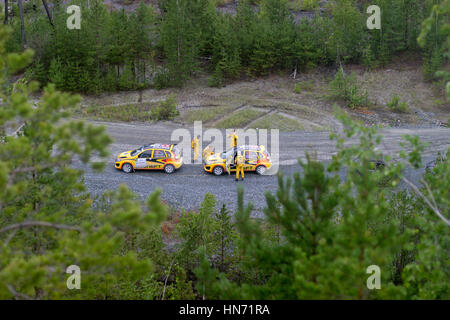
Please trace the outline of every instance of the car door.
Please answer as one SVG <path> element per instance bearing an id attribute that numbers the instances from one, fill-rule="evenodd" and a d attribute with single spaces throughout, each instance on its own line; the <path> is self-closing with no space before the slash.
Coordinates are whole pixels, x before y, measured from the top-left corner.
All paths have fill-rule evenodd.
<path id="1" fill-rule="evenodd" d="M 163 161 L 167 158 L 164 150 L 156 149 L 154 149 L 153 152 L 152 160 L 151 165 L 152 165 L 152 169 L 163 169 L 165 162 Z"/>
<path id="2" fill-rule="evenodd" d="M 149 161 L 147 161 L 151 158 L 152 152 L 152 150 L 146 150 L 142 152 L 135 161 L 135 169 L 148 169 L 149 167 Z"/>
<path id="3" fill-rule="evenodd" d="M 256 152 L 254 151 L 247 150 L 246 152 L 245 150 L 244 157 L 245 162 L 244 165 L 244 170 L 255 170 L 258 160 L 258 158 Z"/>

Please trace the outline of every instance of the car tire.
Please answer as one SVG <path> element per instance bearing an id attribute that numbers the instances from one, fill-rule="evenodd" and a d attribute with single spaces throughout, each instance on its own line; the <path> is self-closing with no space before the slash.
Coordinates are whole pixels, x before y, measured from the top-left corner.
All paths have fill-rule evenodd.
<path id="1" fill-rule="evenodd" d="M 266 171 L 267 170 L 265 166 L 261 165 L 256 168 L 256 173 L 259 175 L 264 175 Z"/>
<path id="2" fill-rule="evenodd" d="M 223 167 L 219 166 L 215 166 L 217 167 L 214 167 L 213 172 L 214 175 L 219 176 L 223 174 L 224 172 L 224 171 Z"/>
<path id="3" fill-rule="evenodd" d="M 173 165 L 169 164 L 164 167 L 164 172 L 168 174 L 172 174 L 175 170 L 175 167 Z"/>
<path id="4" fill-rule="evenodd" d="M 123 163 L 122 170 L 122 171 L 126 173 L 130 173 L 133 172 L 133 166 L 131 164 L 127 163 L 125 163 L 124 165 Z"/>

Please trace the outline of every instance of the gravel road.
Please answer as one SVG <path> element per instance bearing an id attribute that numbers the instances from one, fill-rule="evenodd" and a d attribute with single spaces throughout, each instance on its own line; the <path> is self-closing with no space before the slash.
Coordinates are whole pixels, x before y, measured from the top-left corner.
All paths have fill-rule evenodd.
<path id="1" fill-rule="evenodd" d="M 193 209 L 198 208 L 205 194 L 209 192 L 215 195 L 219 204 L 225 203 L 229 209 L 236 209 L 236 193 L 237 185 L 243 185 L 245 190 L 245 201 L 254 203 L 254 216 L 261 216 L 265 203 L 264 193 L 268 191 L 273 192 L 277 191 L 278 183 L 276 175 L 261 176 L 251 173 L 246 174 L 245 181 L 236 183 L 234 177 L 226 175 L 218 177 L 205 173 L 200 165 L 186 164 L 174 174 L 168 175 L 162 172 L 152 172 L 144 171 L 128 174 L 116 170 L 113 165 L 114 158 L 120 152 L 132 149 L 151 142 L 171 143 L 170 138 L 173 130 L 181 127 L 170 124 L 157 124 L 96 122 L 92 121 L 93 124 L 104 125 L 114 141 L 111 146 L 111 159 L 106 169 L 100 173 L 96 173 L 79 163 L 74 166 L 85 169 L 85 182 L 89 191 L 94 195 L 99 195 L 109 189 L 115 189 L 121 184 L 126 184 L 144 200 L 156 188 L 161 188 L 163 192 L 162 197 L 166 202 L 178 208 Z M 291 175 L 295 172 L 302 170 L 296 159 L 305 157 L 305 151 L 316 152 L 319 160 L 327 162 L 335 151 L 334 142 L 329 140 L 329 132 L 280 132 L 279 161 L 279 170 L 286 175 Z M 383 129 L 384 142 L 381 150 L 386 154 L 394 156 L 400 149 L 399 143 L 403 135 L 408 134 L 418 135 L 423 141 L 431 143 L 424 153 L 424 163 L 433 159 L 439 151 L 443 152 L 450 147 L 450 129 L 446 128 L 412 129 L 395 129 Z M 415 170 L 407 168 L 405 174 L 411 180 L 417 182 L 423 173 L 425 169 Z M 347 142 L 351 144 L 358 142 L 353 139 Z M 270 138 L 267 149 L 271 151 Z M 191 127 L 183 127 L 191 131 Z M 341 172 L 341 177 L 346 174 Z"/>

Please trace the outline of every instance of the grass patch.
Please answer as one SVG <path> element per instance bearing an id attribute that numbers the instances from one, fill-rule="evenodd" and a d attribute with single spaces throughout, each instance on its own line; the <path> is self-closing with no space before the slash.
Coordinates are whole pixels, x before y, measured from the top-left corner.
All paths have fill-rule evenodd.
<path id="1" fill-rule="evenodd" d="M 81 109 L 80 112 L 83 116 L 92 119 L 110 121 L 121 121 L 125 122 L 134 121 L 151 121 L 151 111 L 154 105 L 146 104 L 129 104 L 131 105 L 111 106 L 91 106 Z"/>
<path id="2" fill-rule="evenodd" d="M 268 129 L 278 129 L 282 131 L 293 131 L 302 130 L 305 128 L 297 121 L 278 114 L 274 114 L 262 118 L 254 122 L 251 126 L 251 128 Z"/>
<path id="3" fill-rule="evenodd" d="M 197 108 L 193 110 L 186 111 L 182 117 L 182 122 L 188 123 L 192 123 L 196 121 L 208 122 L 214 120 L 214 119 L 224 115 L 227 113 L 232 111 L 233 107 L 226 107 L 220 106 L 222 107 L 209 107 Z"/>
<path id="4" fill-rule="evenodd" d="M 303 10 L 308 11 L 312 10 L 318 7 L 319 3 L 319 0 L 292 0 L 288 2 L 288 8 L 294 11 L 299 11 Z"/>
<path id="5" fill-rule="evenodd" d="M 174 96 L 170 96 L 158 103 L 152 104 L 148 103 L 113 106 L 98 106 L 96 105 L 83 108 L 80 109 L 79 113 L 84 117 L 92 119 L 110 121 L 120 121 L 124 122 L 139 121 L 144 122 L 148 121 L 171 120 L 179 114 L 176 105 L 176 100 Z"/>
<path id="6" fill-rule="evenodd" d="M 251 122 L 253 120 L 265 114 L 265 112 L 252 109 L 243 109 L 245 110 L 238 111 L 232 114 L 228 117 L 220 121 L 216 124 L 216 127 L 221 128 L 240 128 Z"/>
<path id="7" fill-rule="evenodd" d="M 307 80 L 309 81 L 299 82 L 297 83 L 294 89 L 294 93 L 299 94 L 303 92 L 304 91 L 312 91 L 314 88 L 314 84 L 313 80 Z"/>

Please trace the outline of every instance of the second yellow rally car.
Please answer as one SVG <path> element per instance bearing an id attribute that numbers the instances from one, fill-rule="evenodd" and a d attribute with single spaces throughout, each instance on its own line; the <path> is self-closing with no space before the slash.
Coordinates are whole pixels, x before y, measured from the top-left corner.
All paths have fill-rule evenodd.
<path id="1" fill-rule="evenodd" d="M 251 145 L 241 145 L 233 148 L 227 151 L 219 153 L 214 153 L 213 147 L 208 146 L 204 149 L 202 154 L 203 158 L 204 170 L 215 175 L 221 175 L 230 168 L 230 172 L 236 172 L 235 159 L 238 152 L 242 153 L 245 161 L 244 166 L 244 171 L 253 171 L 261 175 L 265 173 L 272 165 L 269 153 L 265 149 L 263 145 L 259 146 Z"/>
<path id="2" fill-rule="evenodd" d="M 128 173 L 138 170 L 163 170 L 167 173 L 170 174 L 181 167 L 183 163 L 182 155 L 179 149 L 173 144 L 150 144 L 137 149 L 124 152 L 119 154 L 115 162 L 115 168 Z"/>

